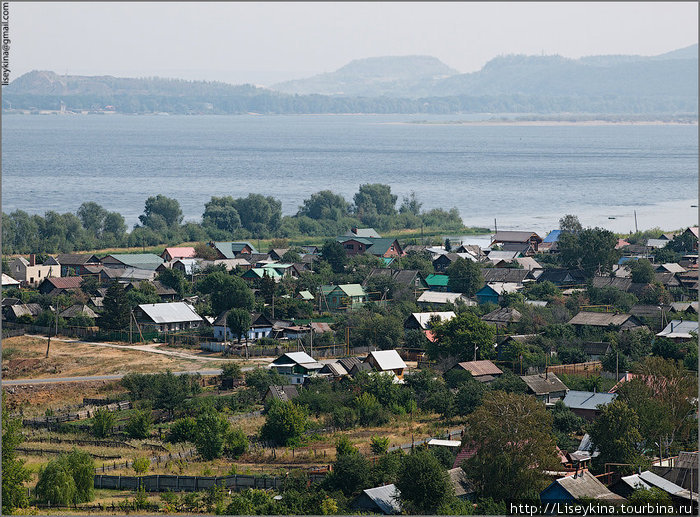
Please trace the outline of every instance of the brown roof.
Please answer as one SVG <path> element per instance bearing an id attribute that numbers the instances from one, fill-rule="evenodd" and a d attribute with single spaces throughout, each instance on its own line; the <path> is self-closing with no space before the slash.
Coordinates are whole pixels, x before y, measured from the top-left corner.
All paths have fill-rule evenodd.
<path id="1" fill-rule="evenodd" d="M 74 276 L 76 277 L 56 277 L 46 278 L 45 281 L 48 282 L 54 286 L 54 288 L 63 289 L 75 289 L 80 287 L 82 281 L 82 277 Z"/>
<path id="2" fill-rule="evenodd" d="M 494 242 L 527 242 L 530 238 L 534 237 L 541 242 L 541 237 L 534 232 L 520 231 L 502 231 L 496 233 L 493 239 Z"/>
<path id="3" fill-rule="evenodd" d="M 503 373 L 495 364 L 488 360 L 479 360 L 475 361 L 460 362 L 456 365 L 469 372 L 475 377 L 485 375 L 500 375 Z"/>
<path id="4" fill-rule="evenodd" d="M 598 288 L 609 287 L 613 287 L 620 290 L 624 291 L 628 291 L 632 283 L 631 278 L 614 277 L 606 276 L 595 276 L 592 281 L 592 286 Z"/>
<path id="5" fill-rule="evenodd" d="M 89 254 L 60 254 L 55 257 L 55 259 L 58 263 L 62 265 L 83 265 L 87 263 L 99 264 L 99 259 L 95 255 Z"/>
<path id="6" fill-rule="evenodd" d="M 547 374 L 541 374 L 522 376 L 522 380 L 526 383 L 530 390 L 537 395 L 547 394 L 554 392 L 565 391 L 568 389 L 561 380 L 551 372 Z"/>
<path id="7" fill-rule="evenodd" d="M 526 279 L 530 273 L 530 271 L 526 269 L 508 268 L 483 268 L 482 273 L 485 283 L 496 282 L 505 282 L 522 284 L 521 283 Z"/>
<path id="8" fill-rule="evenodd" d="M 295 385 L 291 385 L 279 386 L 272 385 L 268 387 L 271 398 L 285 402 L 289 401 L 297 397 L 298 395 L 297 387 Z"/>

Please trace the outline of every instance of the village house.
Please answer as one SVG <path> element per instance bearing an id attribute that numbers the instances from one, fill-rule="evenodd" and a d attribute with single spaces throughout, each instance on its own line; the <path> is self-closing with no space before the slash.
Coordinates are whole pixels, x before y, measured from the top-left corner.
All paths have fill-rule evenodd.
<path id="1" fill-rule="evenodd" d="M 473 361 L 460 362 L 454 365 L 450 370 L 463 370 L 469 372 L 475 380 L 484 383 L 489 383 L 502 375 L 503 373 L 494 363 L 488 360 L 479 360 Z"/>
<path id="2" fill-rule="evenodd" d="M 401 513 L 400 492 L 394 484 L 391 484 L 363 490 L 362 493 L 351 502 L 350 507 L 363 513 L 393 515 Z"/>
<path id="3" fill-rule="evenodd" d="M 404 329 L 408 330 L 413 329 L 428 330 L 432 321 L 443 322 L 448 321 L 457 316 L 454 311 L 446 311 L 442 312 L 431 312 L 413 313 L 408 317 L 404 323 Z"/>
<path id="4" fill-rule="evenodd" d="M 363 287 L 359 284 L 344 284 L 342 285 L 327 285 L 321 286 L 321 309 L 330 311 L 345 310 L 352 310 L 360 308 L 369 300 Z"/>
<path id="5" fill-rule="evenodd" d="M 8 273 L 23 286 L 35 287 L 47 277 L 61 277 L 60 265 L 49 265 L 37 264 L 35 255 L 31 254 L 28 260 L 22 257 L 18 257 L 11 261 L 9 265 L 9 269 Z"/>
<path id="6" fill-rule="evenodd" d="M 564 405 L 573 411 L 577 415 L 591 422 L 601 414 L 601 406 L 605 406 L 615 400 L 617 393 L 605 393 L 569 390 L 563 400 Z"/>
<path id="7" fill-rule="evenodd" d="M 432 262 L 434 269 L 437 273 L 441 273 L 445 272 L 448 267 L 454 262 L 458 259 L 461 258 L 475 262 L 476 260 L 472 255 L 468 253 L 463 253 L 459 254 L 457 253 L 449 252 L 447 253 L 441 254 L 435 258 Z"/>
<path id="8" fill-rule="evenodd" d="M 2 282 L 1 284 L 2 288 L 19 287 L 21 283 L 10 276 L 4 273 L 2 273 Z"/>
<path id="9" fill-rule="evenodd" d="M 545 269 L 536 279 L 538 283 L 541 282 L 548 281 L 554 284 L 558 287 L 563 288 L 579 286 L 585 286 L 586 282 L 585 272 L 575 269 Z"/>
<path id="10" fill-rule="evenodd" d="M 196 257 L 196 252 L 194 247 L 167 247 L 160 256 L 166 262 L 171 262 L 177 259 L 190 259 Z"/>
<path id="11" fill-rule="evenodd" d="M 136 320 L 141 326 L 161 332 L 187 330 L 197 328 L 205 321 L 200 317 L 190 305 L 184 302 L 175 302 L 173 303 L 141 304 L 134 311 L 134 315 Z"/>
<path id="12" fill-rule="evenodd" d="M 284 354 L 276 359 L 270 364 L 270 368 L 276 371 L 287 379 L 291 384 L 296 385 L 303 384 L 306 379 L 317 374 L 322 369 L 323 365 L 304 352 L 290 352 Z"/>
<path id="13" fill-rule="evenodd" d="M 255 340 L 270 336 L 275 326 L 274 322 L 261 313 L 251 313 L 251 324 L 244 337 L 249 340 Z M 214 339 L 218 341 L 229 341 L 239 338 L 231 332 L 227 319 L 229 311 L 225 311 L 218 316 L 212 324 L 213 329 Z"/>
<path id="14" fill-rule="evenodd" d="M 60 265 L 61 272 L 61 276 L 78 276 L 89 275 L 93 274 L 87 269 L 87 266 L 99 266 L 101 263 L 99 259 L 96 255 L 80 254 L 60 254 L 55 257 L 56 262 Z"/>
<path id="15" fill-rule="evenodd" d="M 533 232 L 521 231 L 500 231 L 495 234 L 490 245 L 492 247 L 497 245 L 502 247 L 504 251 L 515 251 L 515 249 L 508 249 L 506 248 L 517 247 L 519 252 L 520 248 L 527 249 L 531 249 L 533 253 L 537 253 L 539 244 L 544 240 L 540 236 Z"/>
<path id="16" fill-rule="evenodd" d="M 69 292 L 74 292 L 79 289 L 83 279 L 77 276 L 75 277 L 67 277 L 47 278 L 43 280 L 39 286 L 38 290 L 40 294 L 54 296 Z"/>
<path id="17" fill-rule="evenodd" d="M 476 302 L 459 293 L 426 291 L 421 294 L 417 300 L 418 305 L 424 308 L 429 308 L 435 305 L 446 305 L 450 304 L 452 305 L 463 304 L 467 306 L 475 306 Z"/>
<path id="18" fill-rule="evenodd" d="M 145 281 L 134 281 L 129 283 L 125 286 L 125 290 L 128 292 L 134 289 L 140 288 L 143 284 L 145 282 L 152 285 L 155 289 L 156 293 L 160 298 L 164 302 L 175 301 L 178 297 L 177 291 L 163 284 L 159 281 L 156 280 L 152 281 L 143 280 Z"/>
<path id="19" fill-rule="evenodd" d="M 367 253 L 381 258 L 398 257 L 405 255 L 397 239 L 385 238 L 378 238 L 347 236 L 341 236 L 336 239 L 344 248 L 348 256 L 353 256 L 358 254 Z"/>
<path id="20" fill-rule="evenodd" d="M 108 255 L 101 260 L 102 265 L 109 268 L 113 268 L 124 269 L 128 268 L 139 269 L 154 271 L 163 263 L 163 259 L 159 256 L 151 253 L 142 253 L 140 254 L 114 254 Z"/>
<path id="21" fill-rule="evenodd" d="M 521 289 L 522 285 L 511 283 L 495 282 L 486 285 L 476 293 L 476 297 L 479 304 L 489 303 L 500 304 L 503 300 L 503 296 L 506 294 L 514 293 Z"/>
<path id="22" fill-rule="evenodd" d="M 289 402 L 296 398 L 299 394 L 297 389 L 297 385 L 286 385 L 282 386 L 270 385 L 263 398 L 264 404 L 275 400 L 281 402 Z"/>
<path id="23" fill-rule="evenodd" d="M 23 304 L 19 303 L 17 304 L 7 305 L 3 305 L 2 310 L 2 315 L 4 319 L 10 322 L 14 322 L 22 316 L 28 316 L 32 318 L 36 317 L 42 313 L 43 311 L 40 305 L 36 303 Z"/>
<path id="24" fill-rule="evenodd" d="M 546 488 L 540 494 L 540 500 L 542 504 L 555 503 L 566 503 L 585 502 L 594 500 L 596 501 L 614 504 L 620 504 L 626 501 L 624 498 L 612 492 L 597 478 L 587 470 L 586 470 L 555 480 Z"/>
<path id="25" fill-rule="evenodd" d="M 404 371 L 407 366 L 395 350 L 372 351 L 363 362 L 372 366 L 373 369 L 378 372 L 392 372 L 399 379 L 403 379 Z"/>
<path id="26" fill-rule="evenodd" d="M 270 278 L 277 282 L 281 281 L 282 277 L 275 268 L 262 268 L 254 267 L 256 268 L 249 269 L 242 274 L 240 278 L 249 281 L 255 281 L 260 280 L 266 277 Z"/>
<path id="27" fill-rule="evenodd" d="M 679 342 L 690 340 L 697 340 L 698 334 L 698 321 L 693 321 L 673 320 L 661 331 L 655 335 L 659 337 L 664 337 Z"/>
<path id="28" fill-rule="evenodd" d="M 76 317 L 80 316 L 84 316 L 96 320 L 100 316 L 86 305 L 82 304 L 74 304 L 66 309 L 59 313 L 59 317 L 69 320 Z"/>
<path id="29" fill-rule="evenodd" d="M 254 246 L 248 242 L 230 242 L 210 242 L 209 244 L 218 254 L 217 259 L 231 259 L 235 258 L 239 255 L 249 255 L 258 253 Z"/>
<path id="30" fill-rule="evenodd" d="M 533 394 L 539 401 L 543 401 L 547 404 L 552 404 L 565 397 L 568 389 L 560 379 L 554 373 L 547 373 L 543 374 L 527 375 L 521 377 L 528 387 L 528 393 Z"/>
<path id="31" fill-rule="evenodd" d="M 443 292 L 449 292 L 450 290 L 448 283 L 449 283 L 449 277 L 444 274 L 429 274 L 425 279 L 426 284 L 430 291 Z"/>
<path id="32" fill-rule="evenodd" d="M 508 307 L 502 307 L 491 312 L 481 317 L 481 321 L 497 326 L 495 327 L 505 328 L 510 324 L 519 322 L 522 317 L 521 313 L 515 309 Z"/>
<path id="33" fill-rule="evenodd" d="M 382 276 L 388 277 L 395 281 L 398 285 L 411 291 L 417 296 L 423 291 L 427 290 L 428 286 L 419 270 L 398 270 L 387 268 L 373 268 L 367 278 L 363 281 L 362 286 L 366 288 L 370 279 Z"/>
<path id="34" fill-rule="evenodd" d="M 630 314 L 606 313 L 581 311 L 567 323 L 580 328 L 586 326 L 603 328 L 616 327 L 622 330 L 632 330 L 643 326 L 639 320 L 634 316 Z"/>

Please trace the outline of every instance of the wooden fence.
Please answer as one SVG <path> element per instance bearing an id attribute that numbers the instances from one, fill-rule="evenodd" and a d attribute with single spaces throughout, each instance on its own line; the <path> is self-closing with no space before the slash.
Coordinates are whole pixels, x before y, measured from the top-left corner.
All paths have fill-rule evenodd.
<path id="1" fill-rule="evenodd" d="M 23 453 L 27 455 L 36 455 L 40 456 L 49 455 L 56 455 L 66 453 L 69 451 L 58 449 L 48 449 L 38 448 L 16 447 L 16 451 Z M 98 459 L 104 459 L 109 460 L 120 459 L 122 455 L 105 455 L 93 453 L 88 453 L 92 457 Z"/>
<path id="2" fill-rule="evenodd" d="M 602 363 L 599 361 L 590 361 L 588 362 L 578 363 L 563 365 L 558 365 L 548 366 L 546 370 L 549 373 L 559 374 L 576 375 L 588 377 L 590 376 L 599 375 L 602 370 Z"/>
<path id="3" fill-rule="evenodd" d="M 33 419 L 26 419 L 22 421 L 23 426 L 32 427 L 54 427 L 61 423 L 86 419 L 94 416 L 95 410 L 84 409 L 80 411 L 51 416 L 38 417 Z M 109 411 L 118 411 L 132 408 L 132 405 L 130 401 L 122 401 L 109 404 L 103 407 Z"/>

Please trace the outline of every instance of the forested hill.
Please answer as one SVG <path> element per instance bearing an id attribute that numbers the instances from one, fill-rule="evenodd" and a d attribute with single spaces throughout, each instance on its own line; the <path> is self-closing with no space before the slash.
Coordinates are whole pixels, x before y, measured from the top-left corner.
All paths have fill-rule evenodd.
<path id="1" fill-rule="evenodd" d="M 698 109 L 698 45 L 652 57 L 634 56 L 594 56 L 574 60 L 556 56 L 504 56 L 493 59 L 476 73 L 458 74 L 437 59 L 424 56 L 377 58 L 354 61 L 336 72 L 309 79 L 285 83 L 291 91 L 293 84 L 305 89 L 303 94 L 281 92 L 249 85 L 231 85 L 227 83 L 155 78 L 119 78 L 108 76 L 63 76 L 48 71 L 33 71 L 18 78 L 3 89 L 3 110 L 59 110 L 63 104 L 68 111 L 115 111 L 125 113 L 144 113 L 165 112 L 179 114 L 300 113 L 526 113 L 689 114 L 696 114 Z M 332 95 L 312 93 L 315 84 L 322 93 L 335 92 L 344 94 Z"/>
<path id="2" fill-rule="evenodd" d="M 376 97 L 386 95 L 396 97 L 418 97 L 429 86 L 444 78 L 458 74 L 456 70 L 449 67 L 436 58 L 429 56 L 389 56 L 355 60 L 333 72 L 314 76 L 310 78 L 284 82 L 273 85 L 269 88 L 277 91 L 296 94 L 310 94 L 315 93 L 327 95 L 362 96 Z"/>

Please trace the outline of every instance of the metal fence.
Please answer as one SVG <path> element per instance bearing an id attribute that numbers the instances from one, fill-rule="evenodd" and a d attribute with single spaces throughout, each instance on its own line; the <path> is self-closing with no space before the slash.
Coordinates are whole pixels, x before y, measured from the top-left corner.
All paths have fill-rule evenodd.
<path id="1" fill-rule="evenodd" d="M 190 491 L 199 491 L 218 486 L 233 490 L 242 490 L 250 488 L 271 489 L 280 489 L 282 485 L 282 479 L 278 477 L 243 475 L 221 476 L 189 476 L 167 475 L 151 475 L 138 477 L 134 476 L 116 476 L 96 474 L 94 478 L 94 488 L 99 489 L 128 490 L 137 490 L 142 489 L 147 492 L 158 492 L 171 491 L 175 492 Z"/>

